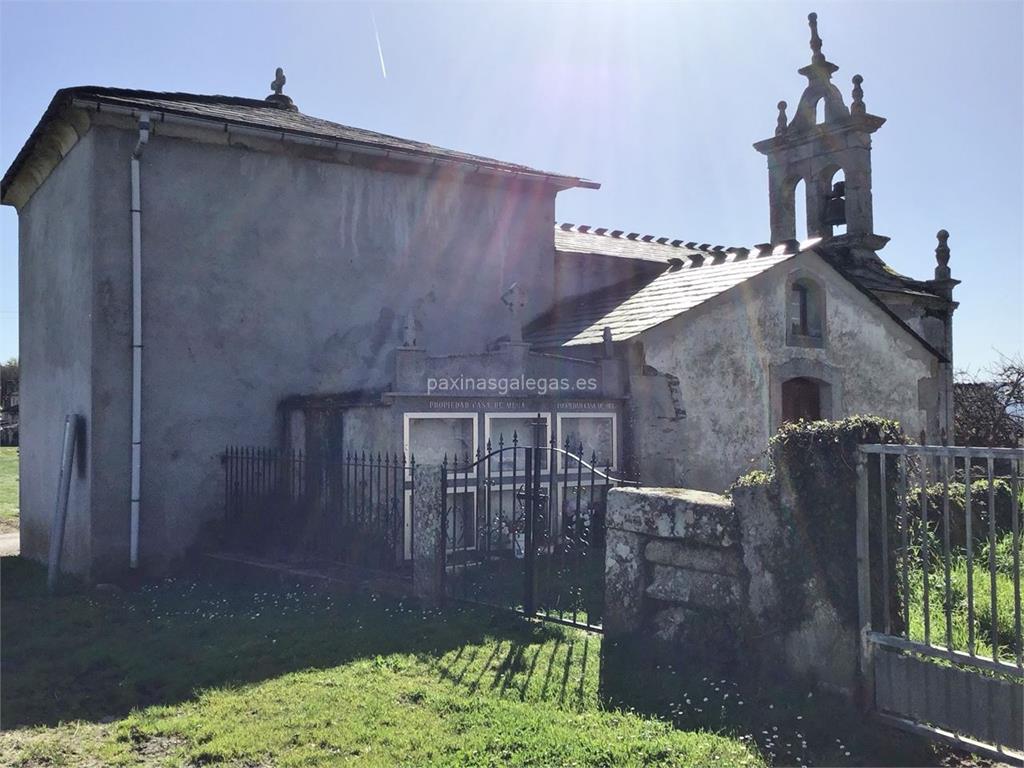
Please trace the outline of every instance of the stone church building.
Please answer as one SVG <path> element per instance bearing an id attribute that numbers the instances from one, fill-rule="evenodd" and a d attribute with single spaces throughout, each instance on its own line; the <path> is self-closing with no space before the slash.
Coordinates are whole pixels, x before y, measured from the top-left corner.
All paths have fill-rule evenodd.
<path id="1" fill-rule="evenodd" d="M 283 446 L 328 458 L 348 449 L 411 452 L 423 464 L 525 432 L 540 413 L 547 438 L 595 453 L 602 464 L 650 483 L 721 491 L 758 461 L 770 435 L 786 420 L 870 413 L 900 420 L 909 434 L 952 432 L 952 287 L 945 233 L 940 231 L 934 279 L 916 280 L 896 274 L 877 255 L 888 239 L 874 231 L 871 192 L 871 138 L 885 120 L 867 112 L 859 75 L 848 102 L 832 79 L 838 67 L 825 59 L 812 14 L 811 62 L 799 71 L 808 82 L 791 119 L 781 102 L 774 135 L 753 145 L 768 159 L 770 241 L 739 248 L 554 221 L 556 193 L 594 182 L 349 127 L 303 114 L 285 93 L 280 71 L 266 100 L 85 86 L 59 90 L 2 181 L 2 202 L 19 210 L 22 553 L 45 559 L 66 413 L 85 417 L 70 495 L 64 565 L 94 580 L 134 566 L 160 572 L 200 545 L 205 527 L 221 518 L 224 493 L 219 457 L 226 444 Z M 805 190 L 808 232 L 796 232 L 795 196 L 798 185 Z"/>

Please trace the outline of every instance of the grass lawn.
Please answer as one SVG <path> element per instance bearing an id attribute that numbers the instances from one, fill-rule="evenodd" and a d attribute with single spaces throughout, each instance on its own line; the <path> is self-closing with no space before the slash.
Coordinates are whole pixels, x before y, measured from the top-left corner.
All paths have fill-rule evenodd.
<path id="1" fill-rule="evenodd" d="M 995 587 L 996 603 L 995 622 L 992 611 L 992 585 L 989 567 L 987 544 L 983 543 L 975 551 L 972 567 L 968 569 L 966 556 L 962 551 L 951 556 L 948 592 L 943 561 L 933 557 L 929 575 L 930 594 L 928 603 L 929 607 L 932 643 L 944 646 L 946 641 L 946 608 L 948 603 L 950 618 L 950 639 L 953 650 L 968 651 L 970 632 L 967 582 L 970 569 L 973 585 L 973 595 L 975 652 L 984 657 L 992 657 L 993 627 L 997 630 L 1000 659 L 1012 663 L 1015 658 L 1016 618 L 1020 610 L 1017 604 L 1013 578 L 1012 533 L 1004 533 L 997 548 Z M 915 551 L 913 567 L 908 571 L 909 638 L 924 642 L 924 585 L 925 575 L 918 555 Z"/>
<path id="2" fill-rule="evenodd" d="M 762 765 L 763 757 L 744 740 L 673 727 L 668 721 L 627 711 L 608 711 L 600 705 L 601 637 L 572 629 L 538 624 L 481 610 L 451 609 L 442 614 L 394 599 L 332 596 L 293 588 L 266 589 L 170 580 L 129 592 L 74 591 L 51 599 L 44 595 L 44 570 L 15 557 L 1 560 L 3 593 L 0 764 L 15 766 L 70 765 L 428 765 Z"/>
<path id="3" fill-rule="evenodd" d="M 0 447 L 0 533 L 17 532 L 19 522 L 19 503 L 18 482 L 19 460 L 17 447 Z"/>

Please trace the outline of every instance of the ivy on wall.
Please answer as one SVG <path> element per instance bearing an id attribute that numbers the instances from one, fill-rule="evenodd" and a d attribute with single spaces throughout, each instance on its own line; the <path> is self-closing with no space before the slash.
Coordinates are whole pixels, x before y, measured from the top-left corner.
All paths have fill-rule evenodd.
<path id="1" fill-rule="evenodd" d="M 782 623 L 792 625 L 809 617 L 807 582 L 816 579 L 843 621 L 856 625 L 858 607 L 856 545 L 856 474 L 858 446 L 862 444 L 907 443 L 906 437 L 898 422 L 870 416 L 856 416 L 836 421 L 795 422 L 784 425 L 768 442 L 769 470 L 752 472 L 739 479 L 732 490 L 762 488 L 774 501 L 785 533 L 773 558 L 784 566 L 777 569 Z M 872 552 L 880 551 L 880 531 L 872 529 Z M 874 587 L 880 589 L 881 575 L 878 568 L 872 568 Z M 869 485 L 873 494 L 879 493 L 877 480 Z"/>

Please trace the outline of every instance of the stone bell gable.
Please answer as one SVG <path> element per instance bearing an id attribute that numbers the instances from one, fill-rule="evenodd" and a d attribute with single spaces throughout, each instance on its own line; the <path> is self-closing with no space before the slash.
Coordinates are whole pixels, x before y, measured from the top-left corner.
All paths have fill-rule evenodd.
<path id="1" fill-rule="evenodd" d="M 852 106 L 848 109 L 839 88 L 832 81 L 832 75 L 840 68 L 826 59 L 821 51 L 822 41 L 818 35 L 816 14 L 810 13 L 812 62 L 798 71 L 808 81 L 792 121 L 787 121 L 785 101 L 781 101 L 775 135 L 753 146 L 768 159 L 771 233 L 773 243 L 792 238 L 833 237 L 837 226 L 844 225 L 848 241 L 876 251 L 888 240 L 874 234 L 871 189 L 871 135 L 884 124 L 885 118 L 868 114 L 863 100 L 862 77 L 855 74 Z M 807 233 L 796 232 L 795 190 L 800 180 L 805 182 Z M 840 171 L 845 175 L 844 187 L 834 188 L 833 181 Z M 817 119 L 820 110 L 824 119 Z"/>
<path id="2" fill-rule="evenodd" d="M 775 136 L 753 144 L 767 159 L 769 178 L 769 203 L 772 243 L 790 239 L 823 238 L 820 252 L 838 269 L 872 293 L 945 357 L 937 391 L 928 396 L 938 398 L 937 414 L 927 430 L 938 438 L 941 432 L 952 433 L 953 414 L 952 397 L 953 370 L 952 316 L 957 306 L 951 294 L 958 281 L 952 279 L 949 267 L 948 231 L 939 230 L 934 279 L 916 280 L 898 274 L 877 255 L 890 240 L 875 231 L 872 191 L 871 136 L 885 124 L 885 118 L 868 113 L 864 99 L 863 75 L 853 75 L 850 107 L 831 78 L 840 68 L 824 57 L 816 12 L 809 14 L 811 62 L 798 71 L 808 80 L 791 121 L 786 115 L 787 103 L 780 100 Z M 796 193 L 802 181 L 805 190 L 806 232 L 797 232 Z"/>

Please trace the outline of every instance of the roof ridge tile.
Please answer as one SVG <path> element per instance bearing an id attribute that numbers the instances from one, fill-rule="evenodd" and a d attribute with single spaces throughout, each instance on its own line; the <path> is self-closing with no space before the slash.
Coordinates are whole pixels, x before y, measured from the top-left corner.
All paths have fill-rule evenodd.
<path id="1" fill-rule="evenodd" d="M 559 230 L 648 244 L 676 248 L 684 247 L 698 254 L 688 254 L 694 266 L 698 266 L 704 262 L 706 256 L 710 256 L 719 262 L 730 257 L 734 260 L 771 255 L 795 254 L 814 247 L 823 242 L 821 238 L 814 238 L 801 242 L 794 239 L 787 239 L 772 243 L 761 243 L 750 247 L 728 246 L 719 244 L 701 243 L 654 235 L 582 224 L 578 225 L 562 222 L 555 225 Z"/>

